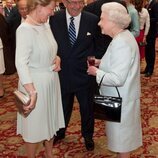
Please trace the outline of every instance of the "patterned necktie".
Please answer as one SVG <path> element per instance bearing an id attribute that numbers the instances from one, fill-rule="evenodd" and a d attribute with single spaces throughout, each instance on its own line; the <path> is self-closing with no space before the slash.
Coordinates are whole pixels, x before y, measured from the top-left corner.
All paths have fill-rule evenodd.
<path id="1" fill-rule="evenodd" d="M 73 46 L 76 40 L 76 32 L 74 22 L 74 17 L 71 17 L 70 19 L 71 21 L 70 22 L 68 31 L 69 35 L 70 42 L 72 46 Z"/>

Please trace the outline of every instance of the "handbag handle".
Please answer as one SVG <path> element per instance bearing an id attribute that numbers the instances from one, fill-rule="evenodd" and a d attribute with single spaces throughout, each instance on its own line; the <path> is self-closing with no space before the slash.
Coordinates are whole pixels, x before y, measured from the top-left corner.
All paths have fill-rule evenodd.
<path id="1" fill-rule="evenodd" d="M 104 77 L 102 77 L 100 82 L 98 86 L 98 91 L 99 91 L 101 84 L 105 75 L 102 76 Z M 119 98 L 121 98 L 120 95 L 118 88 L 115 86 L 116 90 L 118 94 Z"/>

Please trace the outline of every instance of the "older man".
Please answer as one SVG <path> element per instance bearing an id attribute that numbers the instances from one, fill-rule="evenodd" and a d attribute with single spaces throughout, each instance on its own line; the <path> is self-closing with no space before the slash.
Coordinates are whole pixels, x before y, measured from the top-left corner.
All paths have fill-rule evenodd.
<path id="1" fill-rule="evenodd" d="M 21 23 L 22 22 L 23 22 L 26 17 L 27 13 L 28 15 L 27 4 L 27 0 L 17 0 L 17 6 L 15 6 L 12 10 L 10 14 L 6 19 L 6 20 L 8 23 L 12 31 L 12 33 L 15 33 L 17 28 Z"/>
<path id="2" fill-rule="evenodd" d="M 87 70 L 87 57 L 90 55 L 97 55 L 96 52 L 99 52 L 96 47 L 96 42 L 98 38 L 97 34 L 98 30 L 98 26 L 97 25 L 98 21 L 98 17 L 90 13 L 83 11 L 82 10 L 84 6 L 84 0 L 63 0 L 66 10 L 59 11 L 57 14 L 50 18 L 50 25 L 53 33 L 58 44 L 58 52 L 61 59 L 61 71 L 59 74 L 61 83 L 62 99 L 65 118 L 66 127 L 67 127 L 71 116 L 74 99 L 74 96 L 76 96 L 80 105 L 81 123 L 81 131 L 85 141 L 86 149 L 89 150 L 94 150 L 94 143 L 92 138 L 94 130 L 94 122 L 93 109 L 92 98 L 93 94 L 92 85 L 93 78 L 87 75 L 86 68 Z M 54 140 L 64 139 L 65 135 L 66 128 L 59 131 L 57 136 Z"/>
<path id="3" fill-rule="evenodd" d="M 150 27 L 149 32 L 146 38 L 147 44 L 145 48 L 145 55 L 146 65 L 145 69 L 142 73 L 146 74 L 145 75 L 145 77 L 149 77 L 153 74 L 154 70 L 155 60 L 156 53 L 155 50 L 155 46 L 157 30 L 158 14 L 158 2 L 155 0 L 150 0 L 147 5 L 147 9 L 149 13 L 150 19 Z"/>
<path id="4" fill-rule="evenodd" d="M 13 9 L 12 0 L 6 0 L 6 4 L 4 8 L 4 13 L 5 17 L 8 17 L 9 16 L 12 9 Z"/>

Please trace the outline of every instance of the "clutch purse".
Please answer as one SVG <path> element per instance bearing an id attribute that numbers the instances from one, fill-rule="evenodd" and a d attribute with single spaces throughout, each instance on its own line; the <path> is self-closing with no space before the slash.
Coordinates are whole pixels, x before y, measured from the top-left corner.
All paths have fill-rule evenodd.
<path id="1" fill-rule="evenodd" d="M 121 120 L 121 113 L 122 101 L 122 97 L 121 99 L 120 94 L 117 87 L 115 87 L 118 94 L 118 97 L 112 96 L 108 96 L 100 95 L 99 91 L 102 81 L 104 77 L 105 76 L 103 76 L 100 82 L 98 87 L 97 88 L 97 93 L 95 94 L 93 100 L 94 98 L 94 117 L 97 119 L 105 120 L 115 122 L 120 122 Z"/>
<path id="2" fill-rule="evenodd" d="M 22 92 L 16 89 L 16 91 L 15 89 L 13 93 L 15 97 L 15 100 L 16 106 L 20 114 L 21 114 L 25 117 L 27 117 L 30 113 L 31 111 L 27 113 L 25 113 L 24 106 L 28 106 L 30 104 L 30 100 L 31 101 L 29 96 Z"/>

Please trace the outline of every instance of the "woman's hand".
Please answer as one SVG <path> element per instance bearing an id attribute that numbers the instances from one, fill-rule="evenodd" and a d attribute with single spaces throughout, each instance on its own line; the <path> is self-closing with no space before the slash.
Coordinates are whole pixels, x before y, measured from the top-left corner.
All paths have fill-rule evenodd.
<path id="1" fill-rule="evenodd" d="M 146 40 L 146 36 L 144 35 L 143 39 L 143 43 L 147 43 Z"/>
<path id="2" fill-rule="evenodd" d="M 96 71 L 99 69 L 94 66 L 89 66 L 87 71 L 88 75 L 91 75 L 96 76 Z"/>
<path id="3" fill-rule="evenodd" d="M 29 113 L 31 111 L 35 108 L 37 99 L 37 93 L 33 93 L 28 95 L 30 95 L 30 100 L 31 98 L 30 104 L 27 106 L 25 106 L 23 107 L 25 111 L 25 114 Z"/>
<path id="4" fill-rule="evenodd" d="M 24 87 L 26 91 L 30 97 L 31 100 L 28 106 L 23 106 L 24 109 L 26 114 L 33 110 L 35 108 L 37 99 L 37 92 L 33 84 L 34 83 L 27 83 L 29 84 L 24 84 Z"/>
<path id="5" fill-rule="evenodd" d="M 59 56 L 56 56 L 56 57 L 53 62 L 53 63 L 55 66 L 53 70 L 53 71 L 57 72 L 61 70 L 60 64 L 61 62 L 61 60 Z"/>

